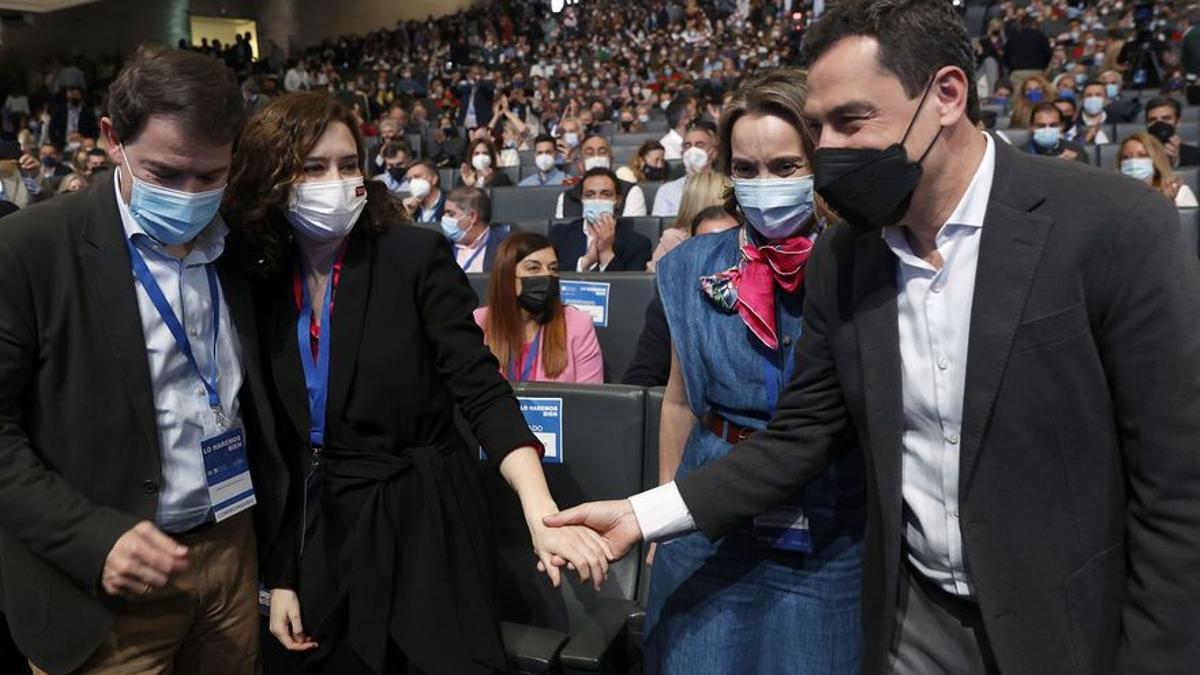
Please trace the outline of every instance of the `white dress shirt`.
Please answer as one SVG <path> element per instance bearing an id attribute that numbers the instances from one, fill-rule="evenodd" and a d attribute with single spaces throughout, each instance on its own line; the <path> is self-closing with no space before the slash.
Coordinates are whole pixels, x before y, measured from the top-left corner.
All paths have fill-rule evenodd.
<path id="1" fill-rule="evenodd" d="M 952 594 L 971 595 L 973 590 L 965 561 L 959 518 L 959 453 L 970 322 L 980 238 L 993 181 L 995 162 L 994 141 L 985 133 L 987 150 L 968 188 L 935 240 L 944 264 L 939 271 L 913 254 L 901 225 L 883 229 L 882 236 L 897 259 L 898 326 L 901 358 L 904 419 L 902 491 L 905 507 L 904 533 L 908 559 L 929 579 Z M 664 540 L 694 528 L 694 521 L 673 481 L 630 498 L 634 513 L 646 540 Z"/>
<path id="2" fill-rule="evenodd" d="M 676 160 L 682 158 L 683 148 L 683 138 L 675 129 L 671 129 L 668 133 L 661 138 L 659 142 L 664 147 L 664 158 L 667 160 Z"/>
<path id="3" fill-rule="evenodd" d="M 175 339 L 131 268 L 130 278 L 135 287 L 145 341 L 161 458 L 162 479 L 155 521 L 166 532 L 182 532 L 202 524 L 210 518 L 211 505 L 201 447 L 204 440 L 224 432 L 209 405 L 207 390 L 176 344 Z M 135 244 L 188 336 L 198 367 L 207 377 L 212 367 L 212 305 L 206 268 L 223 253 L 227 227 L 219 217 L 197 237 L 191 251 L 180 260 L 166 253 L 165 247 L 147 236 L 135 221 L 120 193 L 120 168 L 113 171 L 118 206 L 125 235 Z M 240 425 L 238 397 L 243 381 L 239 341 L 227 307 L 222 296 L 219 319 L 220 328 L 216 354 L 218 370 L 217 388 L 222 406 L 232 428 Z"/>
<path id="4" fill-rule="evenodd" d="M 625 203 L 620 217 L 641 217 L 648 216 L 644 193 L 640 186 L 633 185 L 625 196 Z M 565 218 L 564 213 L 564 203 L 565 193 L 559 195 L 556 203 L 555 216 L 556 220 Z"/>
<path id="5" fill-rule="evenodd" d="M 673 217 L 677 216 L 684 190 L 689 176 L 684 176 L 663 184 L 656 193 L 651 216 L 660 217 Z"/>

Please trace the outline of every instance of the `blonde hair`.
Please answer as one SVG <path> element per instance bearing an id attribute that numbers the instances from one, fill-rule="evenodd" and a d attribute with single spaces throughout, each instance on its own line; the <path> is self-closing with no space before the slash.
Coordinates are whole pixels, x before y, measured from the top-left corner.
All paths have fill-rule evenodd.
<path id="1" fill-rule="evenodd" d="M 1132 141 L 1136 141 L 1142 144 L 1150 158 L 1154 167 L 1154 175 L 1151 182 L 1151 186 L 1158 191 L 1162 192 L 1165 185 L 1169 184 L 1175 179 L 1165 149 L 1159 140 L 1147 132 L 1137 132 L 1128 136 L 1122 142 L 1116 160 L 1116 168 L 1120 171 L 1122 162 L 1125 157 L 1125 146 Z"/>
<path id="2" fill-rule="evenodd" d="M 1057 92 L 1046 77 L 1040 74 L 1036 74 L 1026 78 L 1013 94 L 1015 100 L 1011 114 L 1009 128 L 1016 129 L 1025 129 L 1029 127 L 1033 109 L 1038 104 L 1029 101 L 1025 96 L 1028 86 L 1031 82 L 1039 84 L 1043 92 L 1043 101 L 1053 101 L 1056 96 Z"/>
<path id="3" fill-rule="evenodd" d="M 677 215 L 675 220 L 670 227 L 690 232 L 690 226 L 692 221 L 698 213 L 711 206 L 723 204 L 727 193 L 732 188 L 732 182 L 727 176 L 711 169 L 707 169 L 690 178 L 686 183 L 681 199 Z"/>

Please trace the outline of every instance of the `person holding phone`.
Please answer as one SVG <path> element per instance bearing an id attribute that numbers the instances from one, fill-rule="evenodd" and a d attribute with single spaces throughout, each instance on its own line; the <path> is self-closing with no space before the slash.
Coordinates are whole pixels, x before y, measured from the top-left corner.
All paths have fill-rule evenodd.
<path id="1" fill-rule="evenodd" d="M 16 142 L 2 142 L 0 146 L 0 201 L 8 202 L 20 209 L 45 197 L 46 193 L 43 189 L 44 179 L 38 159 L 30 152 L 22 152 L 20 145 Z"/>

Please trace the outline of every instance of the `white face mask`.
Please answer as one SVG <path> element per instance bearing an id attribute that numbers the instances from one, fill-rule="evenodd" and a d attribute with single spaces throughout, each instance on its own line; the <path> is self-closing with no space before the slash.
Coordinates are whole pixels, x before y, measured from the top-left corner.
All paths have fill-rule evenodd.
<path id="1" fill-rule="evenodd" d="M 584 166 L 585 172 L 595 168 L 611 168 L 610 159 L 607 157 L 600 156 L 596 157 L 592 157 L 584 159 Z"/>
<path id="2" fill-rule="evenodd" d="M 477 154 L 472 157 L 471 163 L 475 170 L 479 171 L 483 171 L 491 167 L 492 164 L 490 156 L 485 154 Z"/>
<path id="3" fill-rule="evenodd" d="M 573 132 L 566 132 L 563 137 L 565 142 L 569 148 L 576 148 L 579 144 L 579 137 L 577 133 Z"/>
<path id="4" fill-rule="evenodd" d="M 1148 181 L 1152 179 L 1155 173 L 1153 162 L 1150 158 L 1130 158 L 1122 161 L 1120 166 L 1121 170 L 1125 175 L 1140 181 Z"/>
<path id="5" fill-rule="evenodd" d="M 330 241 L 344 237 L 352 230 L 367 202 L 366 190 L 363 177 L 358 177 L 345 180 L 314 183 L 300 183 L 294 187 L 286 218 L 296 231 L 309 238 L 319 241 Z"/>
<path id="6" fill-rule="evenodd" d="M 691 147 L 684 152 L 682 156 L 682 161 L 685 168 L 689 173 L 697 173 L 707 168 L 709 164 L 709 157 L 706 151 L 697 147 Z"/>
<path id="7" fill-rule="evenodd" d="M 432 185 L 428 180 L 421 178 L 413 178 L 409 183 L 409 191 L 412 196 L 418 199 L 423 199 L 431 193 L 432 189 Z"/>
<path id="8" fill-rule="evenodd" d="M 556 163 L 554 155 L 546 153 L 536 155 L 535 160 L 535 164 L 538 170 L 544 173 L 547 173 L 553 169 Z"/>

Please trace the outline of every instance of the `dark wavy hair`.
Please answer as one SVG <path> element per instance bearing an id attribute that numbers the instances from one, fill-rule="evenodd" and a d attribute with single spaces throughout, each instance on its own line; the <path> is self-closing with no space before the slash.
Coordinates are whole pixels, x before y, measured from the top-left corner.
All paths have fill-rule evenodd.
<path id="1" fill-rule="evenodd" d="M 330 124 L 342 123 L 349 129 L 355 140 L 360 167 L 365 166 L 367 153 L 365 143 L 350 110 L 336 99 L 324 93 L 310 92 L 289 94 L 275 99 L 250 119 L 235 145 L 233 162 L 222 208 L 222 213 L 238 244 L 230 251 L 257 275 L 270 276 L 291 269 L 291 228 L 285 216 L 293 185 L 302 176 L 305 159 Z M 407 223 L 407 218 L 380 182 L 367 180 L 367 206 L 352 236 L 377 236 L 394 224 Z"/>

